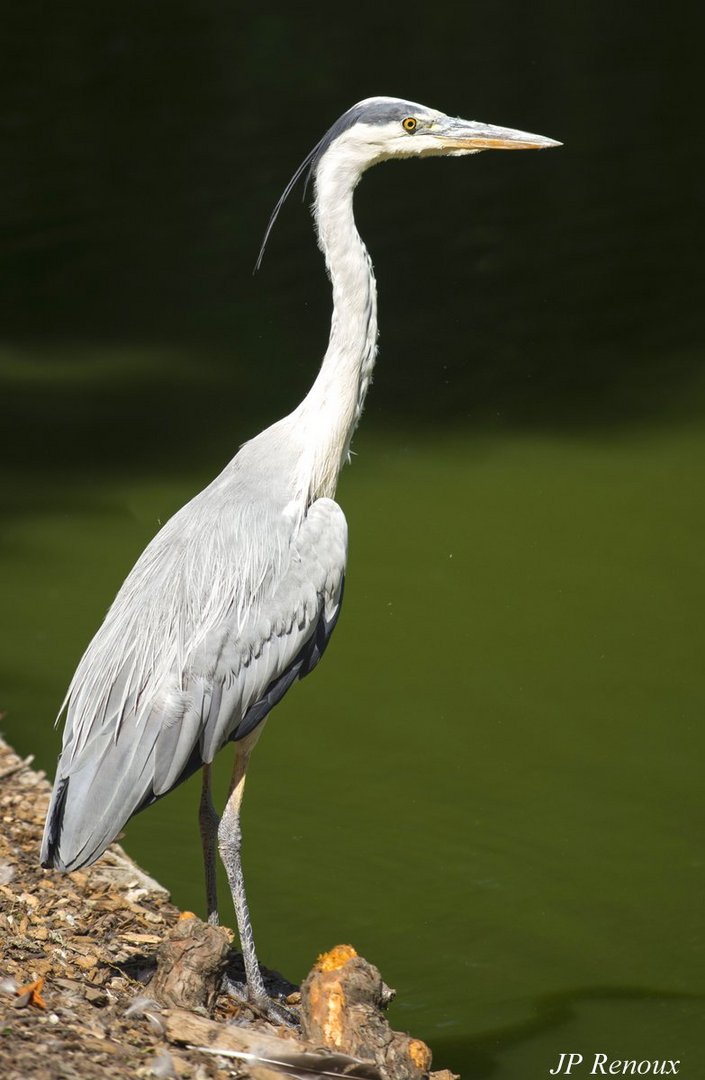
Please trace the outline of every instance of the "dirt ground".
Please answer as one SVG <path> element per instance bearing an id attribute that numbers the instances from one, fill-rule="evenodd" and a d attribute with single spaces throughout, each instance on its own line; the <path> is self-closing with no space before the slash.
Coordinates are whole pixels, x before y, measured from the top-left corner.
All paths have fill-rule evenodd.
<path id="1" fill-rule="evenodd" d="M 39 868 L 39 847 L 50 791 L 48 780 L 0 740 L 0 1073 L 4 1080 L 124 1080 L 128 1077 L 172 1077 L 211 1080 L 248 1075 L 260 1080 L 271 1080 L 282 1073 L 226 1056 L 236 1047 L 251 1050 L 255 1035 L 260 1049 L 275 1036 L 285 1034 L 220 992 L 211 1008 L 179 1009 L 153 1001 L 150 985 L 165 938 L 180 943 L 185 917 L 170 901 L 167 891 L 141 870 L 116 844 L 93 866 L 64 876 Z M 394 1037 L 411 1073 L 384 1066 L 393 1058 L 377 1058 L 381 1068 L 366 1065 L 357 1071 L 351 1060 L 326 1059 L 326 1072 L 384 1080 L 405 1080 L 426 1075 L 431 1056 L 424 1044 L 385 1028 L 374 1035 L 389 1048 Z M 321 1075 L 320 1051 L 309 1043 L 291 1041 L 291 1031 L 286 1033 L 300 1068 L 285 1067 L 289 1075 Z M 292 990 L 287 1004 L 295 1016 L 299 1011 L 300 994 L 282 981 L 279 991 Z M 231 1047 L 218 1053 L 189 1048 L 190 1044 Z M 355 1054 L 368 1061 L 367 1042 L 360 1043 L 358 1029 Z M 314 1048 L 319 1057 L 315 1068 L 301 1057 Z M 337 1005 L 345 988 L 335 983 L 330 1001 Z M 351 951 L 359 978 L 367 962 Z M 232 954 L 228 972 L 236 976 L 239 954 Z M 325 1008 L 326 996 L 317 985 L 313 997 Z M 383 1012 L 368 1013 L 379 1028 Z M 194 929 L 202 934 L 207 928 L 194 919 Z M 339 1032 L 331 1046 L 342 1050 Z M 378 971 L 366 966 L 383 987 Z M 317 1031 L 325 1031 L 327 1013 Z M 269 1057 L 285 1058 L 284 1050 Z"/>
<path id="2" fill-rule="evenodd" d="M 223 1068 L 193 1052 L 176 1049 L 165 1040 L 160 1011 L 139 1000 L 148 997 L 144 983 L 154 971 L 154 955 L 167 930 L 178 922 L 180 913 L 161 886 L 142 872 L 116 844 L 95 866 L 63 876 L 39 868 L 38 851 L 51 787 L 45 777 L 26 766 L 6 744 L 0 741 L 0 1073 L 6 1080 L 107 1079 L 155 1075 L 192 1077 L 196 1080 L 242 1075 L 235 1064 Z"/>

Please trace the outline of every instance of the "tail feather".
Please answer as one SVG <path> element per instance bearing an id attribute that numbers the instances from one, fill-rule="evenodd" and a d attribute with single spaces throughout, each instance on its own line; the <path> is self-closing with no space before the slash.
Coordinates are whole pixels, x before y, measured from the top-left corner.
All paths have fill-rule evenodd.
<path id="1" fill-rule="evenodd" d="M 75 757 L 67 746 L 60 759 L 54 789 L 47 816 L 41 852 L 41 864 L 64 871 L 71 871 L 94 862 L 117 836 L 131 816 L 151 797 L 154 772 L 153 755 L 155 732 L 150 740 L 145 739 L 143 730 L 141 739 L 112 739 L 109 732 L 98 732 Z"/>
<path id="2" fill-rule="evenodd" d="M 71 871 L 93 863 L 116 838 L 130 818 L 191 776 L 203 763 L 198 742 L 187 738 L 172 747 L 168 759 L 172 770 L 168 784 L 155 782 L 165 772 L 160 757 L 160 724 L 148 722 L 136 730 L 122 731 L 115 741 L 107 731 L 96 733 L 76 755 L 72 755 L 70 745 L 66 747 L 59 762 L 56 779 L 46 821 L 40 856 L 41 865 L 64 871 Z"/>
<path id="3" fill-rule="evenodd" d="M 40 862 L 43 867 L 50 867 L 55 866 L 62 869 L 59 865 L 58 845 L 65 805 L 68 792 L 68 785 L 69 781 L 67 777 L 61 779 L 57 778 L 53 791 L 47 816 L 41 847 Z"/>

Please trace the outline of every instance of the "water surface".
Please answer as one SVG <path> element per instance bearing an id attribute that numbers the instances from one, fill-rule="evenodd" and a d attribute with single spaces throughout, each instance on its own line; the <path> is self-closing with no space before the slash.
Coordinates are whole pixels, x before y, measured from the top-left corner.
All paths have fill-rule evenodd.
<path id="1" fill-rule="evenodd" d="M 275 712 L 253 760 L 245 807 L 245 858 L 261 958 L 299 979 L 321 948 L 351 940 L 401 991 L 394 1022 L 426 1037 L 454 1068 L 516 1076 L 519 1061 L 539 1067 L 561 1047 L 700 1058 L 694 1015 L 700 1010 L 701 930 L 696 896 L 703 890 L 701 772 L 703 699 L 700 649 L 705 583 L 701 569 L 703 434 L 697 429 L 661 430 L 617 438 L 477 438 L 361 435 L 355 467 L 346 472 L 340 494 L 352 530 L 345 612 L 324 662 Z M 59 740 L 48 724 L 63 685 L 122 575 L 156 525 L 202 482 L 196 475 L 170 485 L 139 477 L 63 494 L 71 508 L 26 515 L 5 531 L 6 583 L 14 631 L 4 639 L 5 730 L 23 754 L 32 750 L 49 770 Z M 203 910 L 196 808 L 199 787 L 192 781 L 129 825 L 125 846 L 190 909 Z M 217 771 L 221 794 L 231 767 L 224 752 Z"/>

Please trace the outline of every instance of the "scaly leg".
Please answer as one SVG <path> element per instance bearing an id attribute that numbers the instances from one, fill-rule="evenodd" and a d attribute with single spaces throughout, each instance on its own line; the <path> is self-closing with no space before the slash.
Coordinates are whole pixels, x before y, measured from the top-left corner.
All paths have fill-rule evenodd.
<path id="1" fill-rule="evenodd" d="M 204 866 L 208 924 L 217 926 L 219 922 L 216 877 L 216 848 L 220 818 L 216 811 L 212 800 L 211 787 L 211 764 L 204 764 L 202 775 L 202 790 L 199 811 L 199 822 L 201 835 Z"/>
<path id="2" fill-rule="evenodd" d="M 248 997 L 253 1003 L 265 1008 L 270 1004 L 256 957 L 252 927 L 246 898 L 241 859 L 241 836 L 240 813 L 249 758 L 264 725 L 260 724 L 252 733 L 236 743 L 236 755 L 229 797 L 218 827 L 218 841 L 220 854 L 226 870 L 232 894 L 246 976 Z"/>

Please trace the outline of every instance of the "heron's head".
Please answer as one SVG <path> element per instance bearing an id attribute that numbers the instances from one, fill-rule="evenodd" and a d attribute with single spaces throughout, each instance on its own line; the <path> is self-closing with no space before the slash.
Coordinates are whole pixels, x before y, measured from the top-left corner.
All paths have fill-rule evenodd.
<path id="1" fill-rule="evenodd" d="M 353 188 L 363 172 L 375 163 L 396 158 L 467 155 L 490 149 L 509 150 L 542 149 L 563 145 L 555 140 L 526 132 L 453 117 L 415 102 L 393 97 L 370 97 L 358 103 L 348 110 L 337 120 L 300 165 L 281 196 L 270 219 L 256 266 L 259 267 L 267 240 L 280 209 L 292 189 L 304 173 L 320 182 L 326 173 L 342 178 Z"/>
<path id="2" fill-rule="evenodd" d="M 338 119 L 311 154 L 310 167 L 314 174 L 330 159 L 347 162 L 352 169 L 361 172 L 377 162 L 394 158 L 467 155 L 489 149 L 540 149 L 562 145 L 554 140 L 525 132 L 447 116 L 443 113 L 408 100 L 385 97 L 372 97 L 359 102 Z"/>

